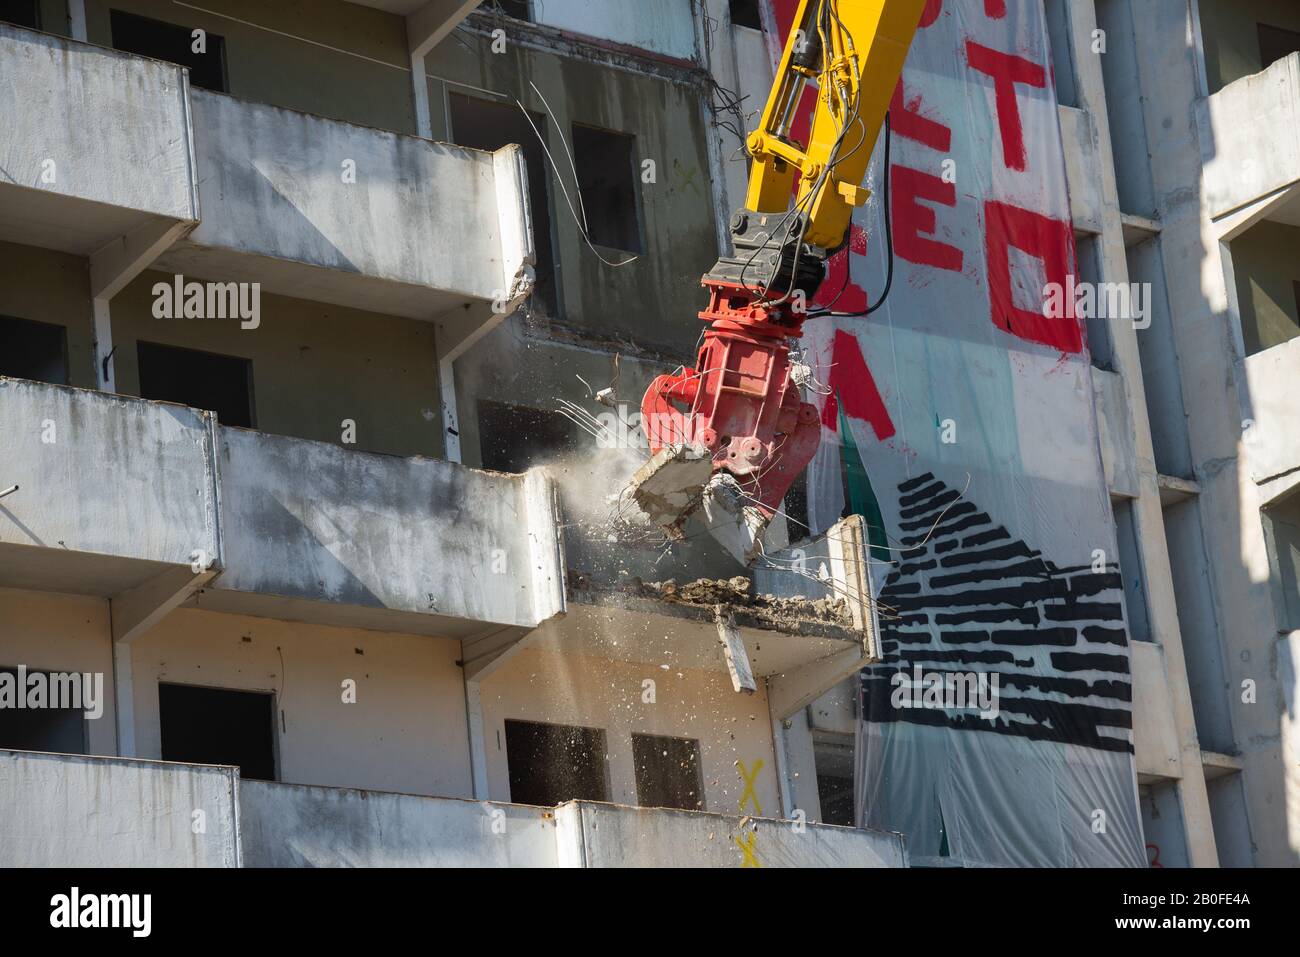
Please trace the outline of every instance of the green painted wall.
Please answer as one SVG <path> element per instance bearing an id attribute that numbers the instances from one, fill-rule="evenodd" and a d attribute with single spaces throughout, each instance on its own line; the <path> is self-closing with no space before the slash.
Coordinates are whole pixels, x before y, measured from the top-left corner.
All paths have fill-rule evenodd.
<path id="1" fill-rule="evenodd" d="M 87 31 L 90 42 L 111 46 L 110 10 L 115 9 L 210 32 L 225 37 L 229 94 L 242 98 L 396 132 L 416 132 L 404 18 L 340 0 L 206 0 L 188 7 L 163 0 L 86 0 Z M 193 9 L 197 5 L 213 13 Z"/>
<path id="2" fill-rule="evenodd" d="M 1264 220 L 1231 243 L 1231 247 L 1244 342 L 1248 356 L 1300 335 L 1300 315 L 1298 315 L 1294 282 L 1300 279 L 1300 228 Z"/>
<path id="3" fill-rule="evenodd" d="M 70 385 L 95 389 L 92 304 L 90 298 L 88 263 L 84 258 L 27 246 L 0 242 L 0 315 L 61 325 L 66 329 Z"/>
<path id="4" fill-rule="evenodd" d="M 258 329 L 242 330 L 237 320 L 158 319 L 153 316 L 153 284 L 173 280 L 170 274 L 146 271 L 112 301 L 117 388 L 121 394 L 140 394 L 136 344 L 140 340 L 252 359 L 256 421 L 260 431 L 341 444 L 342 420 L 353 419 L 357 424 L 356 449 L 390 454 L 440 456 L 442 449 L 434 328 L 433 324 L 262 293 L 261 323 Z"/>
<path id="5" fill-rule="evenodd" d="M 1264 66 L 1261 59 L 1256 25 L 1260 23 L 1300 32 L 1300 5 L 1292 0 L 1200 0 L 1200 20 L 1209 92 L 1213 93 L 1235 80 L 1259 72 Z"/>

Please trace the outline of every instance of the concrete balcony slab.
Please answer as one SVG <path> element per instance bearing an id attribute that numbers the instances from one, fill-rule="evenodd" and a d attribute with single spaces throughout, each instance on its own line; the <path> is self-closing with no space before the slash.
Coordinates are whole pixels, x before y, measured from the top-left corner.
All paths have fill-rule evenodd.
<path id="1" fill-rule="evenodd" d="M 0 448 L 4 449 L 0 488 L 19 487 L 0 501 L 0 581 L 4 586 L 115 597 L 175 571 L 184 578 L 219 565 L 221 550 L 214 479 L 213 415 L 176 405 L 28 381 L 0 378 Z"/>
<path id="2" fill-rule="evenodd" d="M 440 460 L 364 453 L 327 444 L 224 427 L 219 436 L 222 525 L 227 571 L 194 601 L 201 607 L 271 617 L 461 638 L 477 635 L 492 627 L 527 629 L 564 612 L 562 549 L 552 483 L 539 472 L 512 475 L 474 470 Z"/>
<path id="3" fill-rule="evenodd" d="M 1232 213 L 1234 225 L 1242 214 L 1251 215 L 1251 209 L 1269 207 L 1267 217 L 1294 224 L 1300 221 L 1300 204 L 1295 195 L 1295 187 L 1300 184 L 1300 52 L 1280 59 L 1261 72 L 1236 80 L 1212 95 L 1196 102 L 1195 114 L 1204 167 L 1203 200 L 1212 219 L 1220 220 Z"/>
<path id="4" fill-rule="evenodd" d="M 449 345 L 507 313 L 531 291 L 533 251 L 522 150 L 514 146 L 490 153 L 336 121 L 197 89 L 192 94 L 203 222 L 161 257 L 154 268 L 215 281 L 259 282 L 264 291 L 416 319 L 441 321 L 447 328 Z"/>
<path id="5" fill-rule="evenodd" d="M 90 257 L 116 242 L 128 246 L 153 243 L 160 237 L 172 238 L 199 219 L 187 73 L 178 66 L 0 23 L 0 190 L 0 239 Z"/>

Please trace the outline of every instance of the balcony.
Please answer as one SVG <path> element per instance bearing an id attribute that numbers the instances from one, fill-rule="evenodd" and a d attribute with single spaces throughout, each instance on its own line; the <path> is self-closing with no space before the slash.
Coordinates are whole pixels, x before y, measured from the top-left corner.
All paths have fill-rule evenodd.
<path id="1" fill-rule="evenodd" d="M 1237 80 L 1196 104 L 1196 121 L 1204 166 L 1204 202 L 1212 219 L 1219 220 L 1233 213 L 1234 225 L 1241 214 L 1250 217 L 1266 214 L 1272 219 L 1300 226 L 1300 91 L 1300 52 L 1283 58 L 1259 73 Z"/>
<path id="2" fill-rule="evenodd" d="M 369 454 L 327 444 L 232 428 L 219 429 L 222 525 L 227 571 L 204 597 L 204 607 L 274 617 L 459 638 L 483 630 L 481 622 L 527 630 L 564 610 L 562 551 L 552 483 L 539 472 L 511 475 L 474 470 L 439 460 Z"/>
<path id="3" fill-rule="evenodd" d="M 332 120 L 201 90 L 191 91 L 203 219 L 196 229 L 161 256 L 154 268 L 221 281 L 260 282 L 263 291 L 422 320 L 439 319 L 448 329 L 444 349 L 511 308 L 531 290 L 533 252 L 522 149 L 509 146 L 493 154 Z"/>
<path id="4" fill-rule="evenodd" d="M 190 116 L 188 77 L 180 67 L 0 23 L 0 188 L 0 239 L 88 256 L 119 240 L 126 244 L 174 237 L 199 218 Z"/>
<path id="5" fill-rule="evenodd" d="M 1249 414 L 1254 423 L 1245 436 L 1244 448 L 1252 479 L 1262 485 L 1269 483 L 1280 487 L 1277 492 L 1265 496 L 1273 498 L 1293 485 L 1300 466 L 1300 433 L 1295 424 L 1297 403 L 1296 384 L 1300 379 L 1300 338 L 1295 338 L 1247 357 L 1244 362 Z"/>
<path id="6" fill-rule="evenodd" d="M 747 819 L 708 813 L 572 802 L 553 808 L 240 780 L 235 768 L 0 750 L 0 805 L 11 810 L 0 825 L 0 866 L 85 866 L 318 867 L 340 866 L 723 867 L 906 867 L 908 854 L 901 834 L 767 819 Z M 192 833 L 193 808 L 205 809 L 206 833 Z"/>
<path id="7" fill-rule="evenodd" d="M 727 675 L 735 692 L 755 693 L 763 687 L 770 716 L 778 720 L 789 717 L 868 664 L 880 660 L 879 633 L 868 570 L 866 528 L 861 516 L 850 516 L 814 540 L 769 553 L 770 565 L 756 570 L 753 589 L 734 589 L 724 582 L 646 584 L 634 579 L 619 586 L 599 585 L 579 575 L 568 581 L 569 602 L 565 616 L 546 623 L 528 641 L 536 648 L 650 666 L 670 661 L 676 669 L 695 669 Z M 482 666 L 470 660 L 467 673 L 473 677 Z"/>
<path id="8" fill-rule="evenodd" d="M 126 640 L 203 587 L 203 607 L 249 614 L 451 637 L 497 629 L 528 629 L 564 610 L 562 550 L 551 482 L 540 473 L 509 475 L 479 471 L 438 460 L 369 454 L 321 443 L 217 426 L 212 414 L 171 404 L 25 381 L 0 378 L 0 489 L 19 488 L 0 500 L 0 586 L 113 597 L 114 637 Z"/>
<path id="9" fill-rule="evenodd" d="M 220 559 L 216 490 L 213 480 L 215 423 L 212 414 L 178 406 L 28 381 L 0 378 L 0 488 L 19 487 L 0 501 L 0 586 L 118 597 L 161 580 L 207 573 Z"/>

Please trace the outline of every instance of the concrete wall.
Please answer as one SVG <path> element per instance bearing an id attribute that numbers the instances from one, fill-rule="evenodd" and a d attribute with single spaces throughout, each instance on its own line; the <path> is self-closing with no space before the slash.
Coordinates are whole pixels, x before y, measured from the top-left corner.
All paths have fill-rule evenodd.
<path id="1" fill-rule="evenodd" d="M 1300 316 L 1297 312 L 1297 284 L 1300 280 L 1300 227 L 1265 220 L 1257 224 L 1231 242 L 1233 270 L 1236 282 L 1238 308 L 1246 353 L 1249 357 L 1300 336 Z"/>
<path id="2" fill-rule="evenodd" d="M 92 389 L 95 385 L 91 309 L 88 264 L 85 258 L 17 244 L 0 242 L 0 315 L 61 325 L 66 331 L 69 385 Z"/>
<path id="3" fill-rule="evenodd" d="M 1182 776 L 1179 748 L 1178 730 L 1174 722 L 1163 650 L 1154 642 L 1130 642 L 1130 668 L 1131 672 L 1135 763 L 1138 774 L 1173 779 Z M 1190 770 L 1199 774 L 1199 767 Z"/>
<path id="4" fill-rule="evenodd" d="M 214 558 L 219 555 L 210 419 L 201 412 L 184 407 L 19 380 L 0 379 L 0 430 L 5 450 L 4 483 L 19 485 L 21 490 L 0 502 L 0 543 L 151 561 L 157 563 L 190 565 L 196 549 Z"/>
<path id="5" fill-rule="evenodd" d="M 395 794 L 243 781 L 240 794 L 245 867 L 557 867 L 556 825 L 552 812 L 531 806 L 452 800 Z"/>
<path id="6" fill-rule="evenodd" d="M 458 666 L 459 643 L 420 636 L 389 634 L 203 611 L 205 595 L 198 596 L 198 608 L 181 608 L 131 646 L 138 755 L 149 759 L 162 757 L 157 684 L 165 682 L 274 693 L 277 719 L 275 731 L 279 780 L 290 783 L 362 788 L 454 797 L 471 794 L 463 680 Z M 347 678 L 356 682 L 356 703 L 343 703 L 342 682 Z"/>
<path id="7" fill-rule="evenodd" d="M 234 867 L 240 864 L 237 824 L 238 774 L 235 768 L 169 764 L 0 750 L 0 838 L 0 867 Z"/>
<path id="8" fill-rule="evenodd" d="M 270 4 L 256 0 L 211 0 L 186 6 L 164 0 L 84 0 L 89 41 L 111 47 L 109 11 L 115 9 L 202 30 L 225 37 L 228 90 L 237 97 L 400 132 L 415 133 L 415 125 L 404 17 L 340 0 L 290 0 Z"/>
<path id="9" fill-rule="evenodd" d="M 706 811 L 736 814 L 745 787 L 737 761 L 752 774 L 757 760 L 763 764 L 755 779 L 755 794 L 764 814 L 780 815 L 771 721 L 764 689 L 752 695 L 736 694 L 726 673 L 678 667 L 668 660 L 659 665 L 625 663 L 581 654 L 544 649 L 524 648 L 482 682 L 481 695 L 490 797 L 495 800 L 510 800 L 509 775 L 505 745 L 505 719 L 514 719 L 602 728 L 606 735 L 607 799 L 616 804 L 637 805 L 631 733 L 641 733 L 698 739 Z M 643 702 L 643 680 L 655 681 L 655 702 Z M 671 619 L 664 618 L 664 628 L 671 628 Z M 752 802 L 743 811 L 754 814 Z"/>
<path id="10" fill-rule="evenodd" d="M 22 664 L 31 670 L 102 674 L 104 702 L 102 716 L 84 721 L 86 753 L 100 755 L 117 754 L 115 730 L 116 703 L 114 686 L 109 603 L 106 599 L 4 588 L 0 588 L 0 667 L 15 668 Z"/>
<path id="11" fill-rule="evenodd" d="M 1099 234 L 1102 229 L 1103 202 L 1095 131 L 1093 127 L 1091 114 L 1083 110 L 1061 105 L 1059 112 L 1072 219 L 1075 229 Z"/>
<path id="12" fill-rule="evenodd" d="M 431 323 L 264 293 L 260 299 L 262 322 L 257 329 L 242 329 L 238 319 L 155 319 L 152 290 L 156 282 L 173 282 L 172 274 L 147 270 L 113 300 L 114 364 L 120 393 L 139 395 L 138 342 L 145 341 L 245 358 L 252 361 L 254 421 L 259 431 L 341 445 L 345 419 L 355 422 L 355 449 L 386 454 L 441 456 L 443 447 L 438 395 L 436 333 Z"/>
<path id="13" fill-rule="evenodd" d="M 1246 384 L 1250 398 L 1250 414 L 1254 421 L 1252 441 L 1245 447 L 1251 475 L 1257 483 L 1300 469 L 1300 431 L 1296 427 L 1296 384 L 1300 375 L 1300 338 L 1292 340 L 1247 358 L 1244 364 Z"/>
<path id="14" fill-rule="evenodd" d="M 1300 10 L 1289 0 L 1199 0 L 1199 11 L 1207 77 L 1211 94 L 1240 78 L 1260 71 L 1263 67 L 1258 40 L 1257 25 L 1261 23 L 1300 32 Z"/>
<path id="15" fill-rule="evenodd" d="M 6 183 L 61 196 L 179 220 L 195 219 L 194 185 L 185 79 L 178 67 L 0 24 L 0 114 L 6 117 L 5 137 L 0 144 L 0 161 Z M 43 178 L 47 159 L 55 162 L 53 183 Z M 75 244 L 76 226 L 62 238 L 64 249 Z M 36 219 L 29 228 L 40 231 L 46 224 Z M 14 202 L 6 186 L 4 202 Z M 87 211 L 88 218 L 102 213 Z"/>
<path id="16" fill-rule="evenodd" d="M 1285 678 L 1269 586 L 1268 559 L 1243 423 L 1253 415 L 1241 375 L 1232 304 L 1234 298 L 1220 241 L 1222 226 L 1213 220 L 1228 208 L 1283 186 L 1296 175 L 1293 110 L 1297 57 L 1291 56 L 1259 76 L 1241 79 L 1206 100 L 1197 100 L 1197 50 L 1188 48 L 1189 14 L 1182 4 L 1151 4 L 1133 22 L 1136 47 L 1144 53 L 1140 75 L 1146 137 L 1161 229 L 1162 266 L 1169 297 L 1173 352 L 1179 359 L 1182 402 L 1187 416 L 1190 460 L 1200 495 L 1182 507 L 1170 542 L 1184 547 L 1173 553 L 1179 609 L 1199 609 L 1184 630 L 1189 674 L 1195 662 L 1222 665 L 1218 675 L 1202 673 L 1192 688 L 1194 706 L 1212 716 L 1200 724 L 1216 729 L 1215 749 L 1225 750 L 1225 724 L 1231 728 L 1231 745 L 1240 755 L 1251 846 L 1241 847 L 1241 829 L 1214 828 L 1215 839 L 1238 842 L 1224 858 L 1239 861 L 1248 855 L 1257 865 L 1286 865 L 1300 860 L 1300 846 L 1282 808 L 1295 805 L 1284 757 L 1294 738 L 1282 701 Z M 1207 69 L 1217 35 L 1211 3 L 1199 4 Z M 1236 16 L 1241 5 L 1219 4 Z"/>
<path id="17" fill-rule="evenodd" d="M 457 619 L 531 627 L 563 610 L 563 583 L 558 534 L 550 486 L 541 475 L 512 476 L 476 471 L 432 459 L 381 456 L 245 430 L 221 429 L 222 507 L 229 571 L 219 580 L 217 588 Z"/>
<path id="18" fill-rule="evenodd" d="M 1300 180 L 1300 66 L 1300 54 L 1292 54 L 1261 72 L 1240 78 L 1207 98 L 1195 102 L 1194 110 L 1200 154 L 1204 167 L 1204 200 L 1208 213 L 1216 218 Z M 1250 123 L 1242 123 L 1242 117 L 1250 117 Z"/>
<path id="19" fill-rule="evenodd" d="M 547 0 L 536 4 L 533 18 L 535 22 L 570 32 L 640 48 L 676 58 L 692 59 L 696 52 L 694 23 L 690 7 L 675 0 Z"/>
<path id="20" fill-rule="evenodd" d="M 908 865 L 904 835 L 870 830 L 808 824 L 798 830 L 792 821 L 751 820 L 741 827 L 737 817 L 670 810 L 652 810 L 576 801 L 557 810 L 560 865 L 572 867 L 904 867 Z"/>
<path id="21" fill-rule="evenodd" d="M 524 238 L 522 199 L 506 168 L 500 174 L 492 154 L 348 124 L 197 89 L 192 93 L 203 221 L 165 263 L 223 270 L 212 279 L 257 278 L 274 291 L 431 319 L 468 299 L 487 301 L 506 299 L 531 252 Z M 338 281 L 328 273 L 316 275 L 229 262 L 231 255 L 259 257 L 387 282 L 352 292 L 353 298 L 323 297 L 313 289 L 318 282 Z M 348 160 L 355 164 L 355 183 L 344 176 Z M 226 258 L 203 257 L 202 249 L 225 254 Z M 339 285 L 333 294 L 346 296 L 352 289 Z"/>
<path id="22" fill-rule="evenodd" d="M 510 24 L 506 52 L 490 53 L 490 39 L 474 31 L 460 31 L 467 47 L 454 38 L 443 42 L 429 57 L 431 103 L 435 105 L 434 137 L 455 140 L 444 110 L 436 109 L 451 92 L 494 99 L 512 107 L 517 98 L 528 110 L 551 115 L 544 133 L 561 172 L 550 171 L 550 201 L 560 279 L 560 324 L 594 340 L 591 344 L 635 341 L 639 349 L 669 351 L 683 357 L 691 352 L 700 329 L 696 314 L 703 303 L 697 280 L 717 259 L 717 241 L 701 90 L 679 71 L 653 67 L 630 56 L 619 56 L 603 66 L 582 56 L 531 48 L 533 32 L 524 24 Z M 635 135 L 635 157 L 656 161 L 656 183 L 636 182 L 644 253 L 636 262 L 615 268 L 604 265 L 587 249 L 559 186 L 562 181 L 573 196 L 573 179 L 561 140 L 572 150 L 571 127 L 575 123 Z M 572 379 L 563 359 L 552 360 L 539 350 L 529 374 L 549 383 Z M 627 257 L 607 250 L 603 258 L 617 262 Z M 543 322 L 538 332 L 556 325 Z"/>
<path id="23" fill-rule="evenodd" d="M 1125 382 L 1119 373 L 1093 368 L 1092 375 L 1098 418 L 1099 436 L 1104 469 L 1108 488 L 1112 493 L 1132 498 L 1137 496 L 1139 488 L 1139 472 L 1134 437 L 1129 425 L 1131 420 Z"/>

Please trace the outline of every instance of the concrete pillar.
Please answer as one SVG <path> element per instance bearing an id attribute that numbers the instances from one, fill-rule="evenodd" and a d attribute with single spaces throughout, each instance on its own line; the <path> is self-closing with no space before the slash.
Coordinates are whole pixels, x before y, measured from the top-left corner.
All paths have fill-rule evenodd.
<path id="1" fill-rule="evenodd" d="M 1133 506 L 1143 577 L 1146 584 L 1152 632 L 1163 648 L 1181 762 L 1178 785 L 1189 864 L 1199 867 L 1217 867 L 1218 861 L 1190 693 L 1167 548 L 1136 330 L 1131 323 L 1111 321 L 1110 330 L 1115 368 L 1125 384 L 1130 415 L 1126 426 L 1133 436 L 1138 468 L 1138 494 Z M 1070 0 L 1068 9 L 1079 106 L 1091 113 L 1097 138 L 1104 211 L 1099 245 L 1101 281 L 1128 283 L 1128 275 L 1107 106 L 1100 55 L 1093 52 L 1092 42 L 1097 23 L 1095 0 Z"/>
<path id="2" fill-rule="evenodd" d="M 117 756 L 122 757 L 136 757 L 133 680 L 133 668 L 131 646 L 128 642 L 113 640 L 113 677 L 117 739 Z"/>

